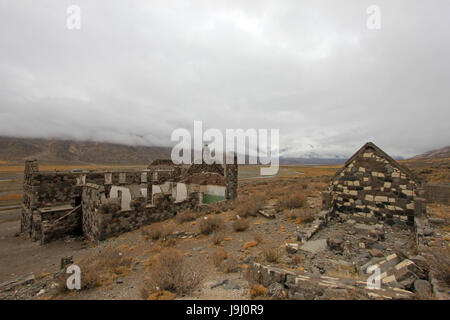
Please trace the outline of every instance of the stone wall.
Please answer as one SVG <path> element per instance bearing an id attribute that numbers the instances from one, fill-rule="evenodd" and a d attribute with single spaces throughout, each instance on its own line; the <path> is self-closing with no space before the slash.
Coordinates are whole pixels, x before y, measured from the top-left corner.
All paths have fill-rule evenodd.
<path id="1" fill-rule="evenodd" d="M 389 224 L 395 223 L 413 225 L 414 223 L 414 211 L 415 207 L 414 200 L 416 190 L 419 185 L 415 180 L 382 154 L 373 148 L 367 148 L 347 163 L 343 170 L 334 177 L 331 183 L 330 190 L 332 194 L 332 204 L 335 208 L 337 212 L 345 217 L 351 215 L 353 219 L 365 222 L 372 222 L 383 221 Z"/>
<path id="2" fill-rule="evenodd" d="M 142 226 L 174 217 L 179 212 L 191 208 L 195 208 L 198 204 L 198 194 L 192 194 L 188 200 L 178 203 L 174 202 L 170 195 L 157 194 L 158 196 L 154 201 L 154 205 L 148 205 L 145 198 L 133 200 L 131 204 L 131 210 L 120 210 L 119 198 L 106 199 L 105 195 L 105 191 L 102 186 L 91 184 L 83 185 L 82 218 L 83 234 L 88 240 L 96 242 L 130 231 L 138 229 Z"/>
<path id="3" fill-rule="evenodd" d="M 425 197 L 428 202 L 434 202 L 441 203 L 449 205 L 450 203 L 450 185 L 438 184 L 425 184 L 424 187 Z"/>
<path id="4" fill-rule="evenodd" d="M 153 188 L 159 187 L 167 182 L 175 184 L 185 178 L 188 170 L 181 166 L 151 166 L 143 171 L 80 171 L 67 171 L 39 172 L 37 160 L 26 161 L 23 190 L 24 190 L 21 230 L 35 240 L 39 240 L 43 243 L 68 235 L 80 233 L 80 229 L 87 238 L 94 241 L 102 240 L 108 237 L 139 228 L 143 225 L 173 217 L 176 213 L 189 208 L 195 208 L 201 203 L 198 185 L 190 184 L 186 186 L 187 199 L 183 201 L 175 201 L 174 193 L 157 194 L 157 199 L 152 199 Z M 238 169 L 237 164 L 224 166 L 218 165 L 208 166 L 203 164 L 199 166 L 191 166 L 191 172 L 204 171 L 219 171 L 222 175 L 222 186 L 225 173 L 226 187 L 226 199 L 234 199 L 237 195 L 237 185 Z M 130 207 L 122 208 L 113 204 L 120 199 L 109 198 L 113 186 L 120 187 L 128 187 L 132 193 Z M 82 205 L 82 215 L 73 214 L 62 220 L 57 220 L 62 216 L 78 206 Z M 147 188 L 147 197 L 141 195 L 140 190 Z"/>
<path id="5" fill-rule="evenodd" d="M 225 167 L 224 172 L 226 183 L 226 199 L 234 199 L 237 197 L 238 181 L 238 167 L 236 155 L 235 154 L 234 160 L 235 164 L 226 164 Z"/>
<path id="6" fill-rule="evenodd" d="M 42 219 L 41 229 L 41 233 L 39 238 L 42 244 L 48 243 L 55 240 L 63 238 L 67 236 L 80 236 L 82 233 L 82 221 L 81 206 L 76 208 L 59 210 L 52 212 L 41 212 L 40 218 Z"/>

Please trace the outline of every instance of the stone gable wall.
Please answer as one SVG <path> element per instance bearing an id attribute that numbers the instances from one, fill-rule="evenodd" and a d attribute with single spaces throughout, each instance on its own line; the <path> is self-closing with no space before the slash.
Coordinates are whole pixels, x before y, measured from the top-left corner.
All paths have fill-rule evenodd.
<path id="1" fill-rule="evenodd" d="M 332 202 L 337 212 L 344 215 L 344 217 L 350 216 L 355 219 L 365 222 L 372 222 L 383 221 L 389 224 L 397 223 L 404 224 L 413 225 L 414 221 L 414 211 L 415 207 L 414 200 L 415 194 L 418 184 L 395 166 L 390 163 L 385 157 L 372 148 L 368 148 L 355 158 L 352 162 L 347 165 L 341 173 L 334 177 L 329 188 L 332 195 Z"/>

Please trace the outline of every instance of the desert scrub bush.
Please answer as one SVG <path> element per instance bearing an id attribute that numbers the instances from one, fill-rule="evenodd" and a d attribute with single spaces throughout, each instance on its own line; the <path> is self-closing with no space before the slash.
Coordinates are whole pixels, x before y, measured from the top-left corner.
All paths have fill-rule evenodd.
<path id="1" fill-rule="evenodd" d="M 445 247 L 444 248 L 440 247 L 436 247 L 428 250 L 428 254 L 429 258 L 430 268 L 435 277 L 442 282 L 448 286 L 450 286 L 450 247 L 444 243 Z"/>
<path id="2" fill-rule="evenodd" d="M 277 262 L 279 258 L 280 252 L 279 248 L 273 245 L 270 245 L 268 244 L 263 247 L 262 252 L 265 259 L 268 262 L 274 263 Z"/>
<path id="3" fill-rule="evenodd" d="M 224 260 L 220 266 L 221 271 L 225 273 L 233 273 L 239 271 L 240 267 L 239 263 L 235 258 L 231 257 L 230 257 L 225 260 Z"/>
<path id="4" fill-rule="evenodd" d="M 208 216 L 210 217 L 205 217 L 201 219 L 199 227 L 200 229 L 200 233 L 205 234 L 203 235 L 208 235 L 215 231 L 221 230 L 224 226 L 224 222 L 223 221 L 220 217 L 214 216 Z"/>
<path id="5" fill-rule="evenodd" d="M 147 293 L 147 299 L 150 294 L 160 291 L 167 291 L 176 294 L 186 294 L 197 288 L 204 278 L 205 274 L 204 263 L 197 260 L 195 264 L 192 262 L 187 260 L 180 251 L 172 248 L 168 248 L 162 250 L 153 260 L 149 266 L 147 276 L 141 289 L 141 296 L 143 296 Z"/>
<path id="6" fill-rule="evenodd" d="M 140 291 L 140 292 L 142 299 L 147 300 L 174 300 L 176 296 L 176 295 L 170 292 L 166 291 L 159 291 L 151 293 L 147 292 L 145 288 L 142 287 Z"/>
<path id="7" fill-rule="evenodd" d="M 314 209 L 308 208 L 302 208 L 300 209 L 292 209 L 285 211 L 285 214 L 288 219 L 292 220 L 296 223 L 300 224 L 312 222 L 315 220 L 316 211 Z"/>
<path id="8" fill-rule="evenodd" d="M 247 230 L 250 226 L 250 224 L 247 219 L 236 219 L 232 224 L 233 230 L 237 232 L 242 232 Z"/>
<path id="9" fill-rule="evenodd" d="M 290 264 L 296 266 L 294 265 L 298 265 L 304 262 L 304 258 L 299 254 L 295 254 L 292 258 L 290 262 Z"/>
<path id="10" fill-rule="evenodd" d="M 177 223 L 181 224 L 185 222 L 188 222 L 196 220 L 198 217 L 198 213 L 191 210 L 187 210 L 176 215 L 175 219 Z"/>
<path id="11" fill-rule="evenodd" d="M 243 197 L 236 200 L 235 206 L 235 210 L 236 214 L 243 218 L 248 217 L 253 217 L 257 216 L 259 210 L 263 208 L 265 204 L 265 199 L 264 195 L 253 195 L 251 196 Z"/>
<path id="12" fill-rule="evenodd" d="M 303 208 L 306 204 L 306 198 L 304 194 L 300 192 L 294 192 L 292 193 L 283 195 L 278 201 L 277 206 L 279 210 L 290 209 Z"/>
<path id="13" fill-rule="evenodd" d="M 225 237 L 225 231 L 223 230 L 216 230 L 218 231 L 214 231 L 212 237 L 212 242 L 214 245 L 218 245 L 224 241 Z"/>
<path id="14" fill-rule="evenodd" d="M 169 237 L 174 231 L 175 227 L 172 222 L 158 222 L 141 228 L 142 235 L 147 239 L 157 240 L 160 239 L 165 239 Z"/>
<path id="15" fill-rule="evenodd" d="M 224 260 L 228 258 L 228 254 L 227 251 L 221 248 L 219 249 L 218 249 L 213 252 L 212 259 L 215 266 L 218 267 L 222 264 Z"/>
<path id="16" fill-rule="evenodd" d="M 85 258 L 76 264 L 80 267 L 81 273 L 81 289 L 84 290 L 93 288 L 108 284 L 118 277 L 128 274 L 131 270 L 133 259 L 126 256 L 124 252 L 112 247 L 107 247 L 102 249 L 98 252 L 90 256 Z M 58 289 L 59 293 L 66 292 L 67 289 L 66 282 L 69 275 L 65 273 L 58 281 Z"/>
<path id="17" fill-rule="evenodd" d="M 250 286 L 249 291 L 249 295 L 251 299 L 261 298 L 265 297 L 267 293 L 267 289 L 263 286 L 260 284 L 254 284 Z"/>
<path id="18" fill-rule="evenodd" d="M 259 244 L 263 243 L 265 242 L 265 238 L 263 234 L 259 232 L 256 232 L 252 234 L 254 241 L 258 243 Z"/>

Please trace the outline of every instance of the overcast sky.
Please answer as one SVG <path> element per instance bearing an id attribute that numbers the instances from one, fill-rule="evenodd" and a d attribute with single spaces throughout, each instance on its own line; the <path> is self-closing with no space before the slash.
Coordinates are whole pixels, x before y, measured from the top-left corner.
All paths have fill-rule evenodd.
<path id="1" fill-rule="evenodd" d="M 392 155 L 407 157 L 450 144 L 450 0 L 420 0 L 338 0 L 291 1 L 239 0 L 167 0 L 163 1 L 59 0 L 0 0 L 0 135 L 14 136 L 71 138 L 146 145 L 169 145 L 171 132 L 180 126 L 192 130 L 194 120 L 202 120 L 205 127 L 223 129 L 280 128 L 280 144 L 285 156 L 349 156 L 367 141 L 372 141 Z M 69 30 L 66 26 L 67 8 L 71 3 L 81 7 L 81 30 Z M 368 5 L 377 4 L 381 10 L 381 30 L 369 30 L 366 25 Z"/>

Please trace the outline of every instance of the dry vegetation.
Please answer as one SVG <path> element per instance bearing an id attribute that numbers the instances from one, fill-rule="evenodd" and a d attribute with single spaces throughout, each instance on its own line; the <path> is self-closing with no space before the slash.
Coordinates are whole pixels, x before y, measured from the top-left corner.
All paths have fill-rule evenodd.
<path id="1" fill-rule="evenodd" d="M 229 255 L 228 254 L 226 250 L 222 248 L 218 248 L 220 249 L 216 249 L 213 254 L 212 257 L 213 262 L 216 267 L 220 267 L 224 260 L 228 258 Z"/>
<path id="2" fill-rule="evenodd" d="M 204 263 L 196 263 L 187 260 L 180 251 L 172 248 L 164 249 L 158 254 L 150 259 L 147 264 L 147 275 L 140 290 L 142 299 L 146 299 L 150 298 L 152 294 L 163 291 L 167 291 L 177 295 L 187 294 L 199 286 L 205 276 Z"/>
<path id="3" fill-rule="evenodd" d="M 216 216 L 210 216 L 208 217 L 206 216 L 201 219 L 199 227 L 200 229 L 200 233 L 206 235 L 208 235 L 215 231 L 221 230 L 224 226 L 224 222 L 220 217 Z"/>
<path id="4" fill-rule="evenodd" d="M 100 250 L 99 252 L 84 259 L 77 263 L 76 264 L 80 267 L 81 273 L 81 289 L 83 290 L 90 289 L 104 285 L 110 284 L 119 277 L 122 277 L 128 274 L 131 270 L 133 259 L 126 256 L 126 252 L 110 246 Z M 66 281 L 69 276 L 65 274 L 59 278 L 59 293 L 63 293 L 67 291 Z"/>
<path id="5" fill-rule="evenodd" d="M 278 200 L 277 206 L 279 210 L 290 209 L 290 210 L 299 208 L 303 208 L 306 204 L 306 198 L 304 193 L 300 191 L 296 191 L 298 192 L 294 192 L 287 194 L 283 195 L 281 199 Z"/>
<path id="6" fill-rule="evenodd" d="M 141 228 L 142 235 L 147 239 L 158 240 L 158 239 L 167 240 L 168 237 L 174 232 L 175 228 L 174 224 L 171 222 L 158 222 L 160 223 L 155 223 L 148 226 L 145 226 Z"/>
<path id="7" fill-rule="evenodd" d="M 176 215 L 175 219 L 177 223 L 181 224 L 187 222 L 195 221 L 199 216 L 200 215 L 196 212 L 191 210 L 187 210 L 185 211 L 180 213 Z"/>
<path id="8" fill-rule="evenodd" d="M 303 208 L 299 209 L 294 209 L 286 210 L 284 211 L 286 218 L 297 224 L 302 224 L 312 222 L 315 220 L 316 211 L 315 209 L 307 208 Z"/>
<path id="9" fill-rule="evenodd" d="M 260 284 L 254 284 L 250 286 L 249 291 L 249 295 L 251 299 L 255 299 L 260 298 L 258 299 L 264 298 L 267 294 L 267 289 L 263 286 Z"/>
<path id="10" fill-rule="evenodd" d="M 436 277 L 438 279 L 444 284 L 448 287 L 450 287 L 450 247 L 444 243 L 444 247 L 436 247 L 429 250 L 429 258 L 431 270 Z"/>
<path id="11" fill-rule="evenodd" d="M 270 263 L 274 263 L 278 262 L 280 254 L 280 249 L 276 246 L 272 244 L 265 244 L 267 245 L 263 246 L 262 251 L 264 257 L 266 261 Z"/>
<path id="12" fill-rule="evenodd" d="M 256 232 L 252 234 L 253 238 L 257 244 L 260 244 L 265 242 L 265 238 L 263 234 L 259 232 Z"/>
<path id="13" fill-rule="evenodd" d="M 237 232 L 242 232 L 247 230 L 248 228 L 249 230 L 250 225 L 249 221 L 246 219 L 236 219 L 232 224 L 233 230 Z"/>
<path id="14" fill-rule="evenodd" d="M 265 195 L 261 194 L 251 196 L 241 197 L 236 200 L 234 204 L 234 207 L 236 214 L 243 218 L 249 217 L 253 217 L 257 216 L 259 210 L 263 208 L 265 203 Z"/>

